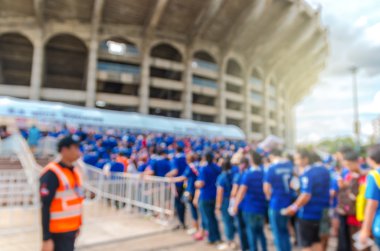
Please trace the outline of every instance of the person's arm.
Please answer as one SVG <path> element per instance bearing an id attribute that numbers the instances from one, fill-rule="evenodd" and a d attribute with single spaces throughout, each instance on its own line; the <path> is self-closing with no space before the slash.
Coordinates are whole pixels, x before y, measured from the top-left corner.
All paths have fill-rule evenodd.
<path id="1" fill-rule="evenodd" d="M 216 203 L 215 207 L 218 212 L 221 208 L 223 200 L 224 188 L 222 186 L 218 186 L 217 188 Z"/>
<path id="2" fill-rule="evenodd" d="M 235 183 L 236 184 L 233 184 L 230 197 L 233 198 L 235 198 L 239 189 L 239 185 Z"/>
<path id="3" fill-rule="evenodd" d="M 198 179 L 195 183 L 195 187 L 198 189 L 203 188 L 205 185 L 205 177 L 204 168 L 202 168 L 201 170 L 200 168 Z"/>
<path id="4" fill-rule="evenodd" d="M 289 207 L 285 209 L 286 215 L 290 215 L 291 216 L 295 214 L 298 210 L 300 208 L 307 204 L 310 200 L 311 198 L 311 194 L 307 193 L 301 193 L 300 196 L 298 196 L 297 200 L 291 205 Z"/>
<path id="5" fill-rule="evenodd" d="M 204 181 L 200 180 L 197 180 L 195 183 L 195 187 L 198 189 L 203 188 L 205 184 Z"/>
<path id="6" fill-rule="evenodd" d="M 271 197 L 272 193 L 272 187 L 271 183 L 273 174 L 272 172 L 273 172 L 271 168 L 269 168 L 265 174 L 263 180 L 264 180 L 263 189 L 266 199 L 269 201 Z"/>
<path id="7" fill-rule="evenodd" d="M 366 188 L 365 197 L 367 201 L 366 204 L 364 221 L 360 232 L 359 241 L 364 244 L 367 240 L 370 235 L 373 222 L 377 209 L 379 205 L 380 191 L 379 187 L 378 187 L 375 179 L 370 173 L 367 177 L 366 182 Z"/>
<path id="8" fill-rule="evenodd" d="M 263 189 L 265 196 L 267 200 L 270 200 L 272 191 L 272 187 L 270 183 L 265 182 L 263 185 Z"/>
<path id="9" fill-rule="evenodd" d="M 378 201 L 370 199 L 367 199 L 365 211 L 365 216 L 360 233 L 359 240 L 361 243 L 365 244 L 371 233 L 373 222 L 379 203 Z"/>
<path id="10" fill-rule="evenodd" d="M 56 191 L 59 185 L 59 182 L 57 177 L 54 172 L 50 171 L 48 171 L 41 177 L 40 182 L 40 196 L 42 207 L 41 211 L 42 215 L 42 224 L 43 236 L 43 240 L 47 240 L 51 238 L 51 234 L 49 230 L 50 218 L 50 207 L 53 200 L 55 196 Z"/>
<path id="11" fill-rule="evenodd" d="M 196 189 L 193 200 L 193 202 L 192 202 L 195 207 L 198 208 L 199 203 L 200 191 L 199 189 Z"/>
<path id="12" fill-rule="evenodd" d="M 174 177 L 178 175 L 178 170 L 179 169 L 175 168 L 173 169 L 165 175 L 167 176 L 165 177 Z"/>
<path id="13" fill-rule="evenodd" d="M 245 185 L 241 185 L 239 188 L 237 193 L 235 199 L 234 209 L 233 210 L 235 214 L 237 213 L 238 209 L 238 208 L 240 204 L 244 198 L 246 194 L 248 187 Z"/>
<path id="14" fill-rule="evenodd" d="M 188 179 L 187 178 L 186 176 L 177 176 L 179 177 L 175 177 L 171 178 L 172 183 L 173 182 L 177 182 L 175 183 L 180 182 L 184 182 Z"/>
<path id="15" fill-rule="evenodd" d="M 285 214 L 291 216 L 295 214 L 298 210 L 300 208 L 307 204 L 310 201 L 311 197 L 313 180 L 311 176 L 308 175 L 310 174 L 305 174 L 301 179 L 301 193 L 298 197 L 294 203 L 285 209 Z"/>

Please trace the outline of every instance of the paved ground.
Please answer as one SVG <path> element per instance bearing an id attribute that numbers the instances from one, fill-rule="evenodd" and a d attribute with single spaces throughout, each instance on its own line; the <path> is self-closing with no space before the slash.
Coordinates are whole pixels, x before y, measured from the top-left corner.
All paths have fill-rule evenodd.
<path id="1" fill-rule="evenodd" d="M 76 246 L 78 251 L 121 251 L 125 250 L 132 251 L 187 251 L 202 250 L 206 251 L 217 250 L 215 246 L 210 246 L 204 241 L 200 242 L 196 242 L 184 231 L 171 231 L 169 227 L 158 224 L 154 219 L 136 214 L 129 214 L 119 210 L 111 209 L 107 206 L 95 206 L 87 205 L 85 213 L 85 224 L 82 230 Z M 40 250 L 41 244 L 41 231 L 39 227 L 39 215 L 37 210 L 22 210 L 14 210 L 10 213 L 0 209 L 0 251 L 29 251 Z M 269 251 L 274 251 L 272 235 L 267 231 Z M 8 228 L 12 222 L 17 224 L 15 228 Z M 334 241 L 331 246 L 335 246 Z M 330 248 L 331 251 L 335 248 Z M 292 250 L 299 250 L 295 248 Z"/>

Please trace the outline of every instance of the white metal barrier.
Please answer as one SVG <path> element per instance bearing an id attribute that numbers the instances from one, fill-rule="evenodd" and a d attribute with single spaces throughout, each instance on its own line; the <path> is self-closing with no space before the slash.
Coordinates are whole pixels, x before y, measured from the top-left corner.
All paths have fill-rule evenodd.
<path id="1" fill-rule="evenodd" d="M 174 215 L 174 208 L 175 186 L 169 179 L 165 178 L 150 176 L 143 176 L 138 174 L 120 173 L 113 173 L 107 174 L 103 172 L 103 170 L 87 165 L 82 165 L 85 179 L 84 186 L 87 191 L 94 194 L 96 198 L 101 198 L 107 200 L 118 207 L 124 207 L 130 211 L 134 209 L 142 210 L 147 213 L 158 214 L 162 216 L 171 217 Z"/>
<path id="2" fill-rule="evenodd" d="M 106 174 L 102 170 L 92 166 L 86 165 L 82 162 L 78 161 L 79 165 L 82 169 L 84 181 L 83 185 L 86 191 L 86 204 L 94 205 L 91 213 L 91 217 L 100 217 L 102 213 L 95 202 L 101 202 L 97 204 L 106 204 L 105 209 L 109 208 L 126 209 L 122 211 L 136 212 L 153 215 L 157 215 L 164 219 L 169 220 L 174 216 L 175 183 L 171 183 L 169 179 L 165 178 L 124 173 L 112 173 Z M 0 153 L 13 154 L 20 160 L 23 170 L 0 170 L 0 193 L 1 209 L 11 211 L 16 211 L 23 208 L 39 208 L 38 178 L 41 167 L 36 161 L 27 144 L 23 137 L 16 133 L 2 142 Z M 33 219 L 38 220 L 38 215 L 34 215 Z M 34 225 L 40 225 L 36 222 L 33 222 Z M 35 213 L 40 213 L 35 209 Z"/>

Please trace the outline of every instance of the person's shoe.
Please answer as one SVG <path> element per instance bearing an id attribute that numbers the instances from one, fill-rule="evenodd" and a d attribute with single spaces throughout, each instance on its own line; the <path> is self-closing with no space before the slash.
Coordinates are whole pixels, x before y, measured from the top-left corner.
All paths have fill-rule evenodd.
<path id="1" fill-rule="evenodd" d="M 198 241 L 202 241 L 204 238 L 204 236 L 199 232 L 195 233 L 193 236 L 194 240 Z"/>
<path id="2" fill-rule="evenodd" d="M 225 243 L 221 243 L 223 244 L 218 245 L 217 249 L 220 250 L 225 250 L 229 249 L 229 244 Z"/>
<path id="3" fill-rule="evenodd" d="M 195 235 L 193 234 L 197 233 L 197 229 L 193 228 L 191 228 L 187 230 L 187 234 L 190 235 Z"/>

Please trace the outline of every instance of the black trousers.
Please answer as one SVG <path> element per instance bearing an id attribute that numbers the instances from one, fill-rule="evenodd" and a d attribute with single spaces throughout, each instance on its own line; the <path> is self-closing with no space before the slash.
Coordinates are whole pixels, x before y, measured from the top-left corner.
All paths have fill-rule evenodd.
<path id="1" fill-rule="evenodd" d="M 348 225 L 347 222 L 347 217 L 342 215 L 339 215 L 339 219 L 340 225 L 339 224 L 338 242 L 338 246 L 337 250 L 340 251 L 351 251 L 351 247 L 350 240 L 351 238 Z"/>
<path id="2" fill-rule="evenodd" d="M 73 231 L 73 232 L 60 233 L 56 233 L 52 234 L 52 239 L 54 243 L 54 251 L 74 251 L 74 247 L 75 239 L 77 231 Z"/>

